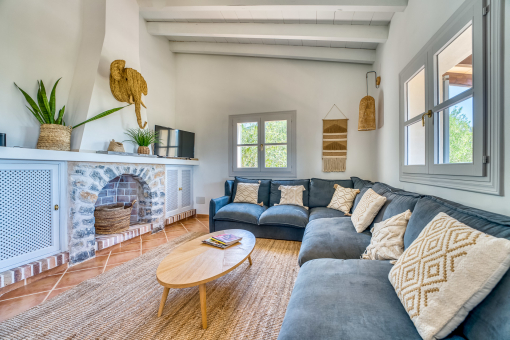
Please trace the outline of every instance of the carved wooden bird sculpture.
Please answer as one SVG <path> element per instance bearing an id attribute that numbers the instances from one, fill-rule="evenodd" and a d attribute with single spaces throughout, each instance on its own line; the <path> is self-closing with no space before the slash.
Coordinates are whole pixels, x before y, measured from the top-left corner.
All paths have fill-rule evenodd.
<path id="1" fill-rule="evenodd" d="M 144 129 L 148 123 L 146 121 L 142 126 L 142 122 L 140 110 L 140 105 L 142 105 L 146 108 L 145 104 L 142 101 L 142 94 L 147 95 L 148 93 L 147 83 L 141 74 L 135 70 L 130 68 L 125 68 L 125 60 L 116 60 L 111 63 L 110 70 L 110 86 L 113 96 L 119 101 L 131 104 L 135 104 L 135 110 L 137 117 L 137 121 L 140 128 Z"/>

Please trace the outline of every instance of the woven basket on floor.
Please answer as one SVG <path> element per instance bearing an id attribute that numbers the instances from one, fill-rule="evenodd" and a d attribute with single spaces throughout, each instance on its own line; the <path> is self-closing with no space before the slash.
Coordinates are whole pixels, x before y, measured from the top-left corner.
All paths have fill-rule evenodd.
<path id="1" fill-rule="evenodd" d="M 130 220 L 131 212 L 136 200 L 125 205 L 121 203 L 96 207 L 94 214 L 95 220 L 95 230 L 96 234 L 114 234 L 122 232 L 128 230 L 130 225 Z"/>
<path id="2" fill-rule="evenodd" d="M 40 133 L 37 144 L 37 149 L 55 150 L 62 151 L 70 151 L 72 127 L 65 126 L 56 124 L 42 124 L 40 127 Z"/>

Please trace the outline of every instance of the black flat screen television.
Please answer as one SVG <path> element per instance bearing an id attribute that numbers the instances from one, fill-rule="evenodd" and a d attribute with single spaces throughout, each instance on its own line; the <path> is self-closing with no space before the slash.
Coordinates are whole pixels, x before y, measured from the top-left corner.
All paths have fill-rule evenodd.
<path id="1" fill-rule="evenodd" d="M 194 150 L 195 134 L 191 132 L 164 127 L 156 125 L 155 130 L 158 134 L 161 143 L 155 143 L 154 148 L 155 154 L 164 157 L 177 157 L 194 158 Z"/>

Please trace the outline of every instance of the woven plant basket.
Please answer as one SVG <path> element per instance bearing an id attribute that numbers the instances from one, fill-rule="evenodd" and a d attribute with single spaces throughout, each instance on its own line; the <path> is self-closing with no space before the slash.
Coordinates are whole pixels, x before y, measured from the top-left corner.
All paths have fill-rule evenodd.
<path id="1" fill-rule="evenodd" d="M 117 142 L 114 140 L 112 140 L 109 145 L 108 150 L 108 151 L 121 152 L 125 152 L 125 150 L 122 143 L 118 142 Z"/>
<path id="2" fill-rule="evenodd" d="M 40 127 L 40 133 L 37 144 L 37 149 L 55 150 L 62 151 L 70 151 L 72 127 L 65 126 L 56 124 L 42 124 Z"/>
<path id="3" fill-rule="evenodd" d="M 95 221 L 95 230 L 96 234 L 113 234 L 120 233 L 129 229 L 131 212 L 134 204 L 137 201 L 135 200 L 128 204 L 118 203 L 110 205 L 100 206 L 96 208 L 94 213 Z"/>
<path id="4" fill-rule="evenodd" d="M 140 154 L 148 154 L 146 155 L 150 154 L 150 148 L 146 146 L 140 146 L 139 145 L 137 153 L 138 152 Z"/>

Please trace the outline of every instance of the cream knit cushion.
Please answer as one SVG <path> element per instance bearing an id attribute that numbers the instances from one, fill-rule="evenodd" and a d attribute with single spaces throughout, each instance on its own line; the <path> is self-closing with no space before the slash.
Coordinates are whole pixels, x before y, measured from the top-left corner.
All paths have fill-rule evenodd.
<path id="1" fill-rule="evenodd" d="M 280 203 L 274 205 L 292 205 L 303 206 L 303 193 L 306 189 L 303 185 L 295 186 L 288 186 L 280 185 L 278 189 L 281 191 L 281 198 Z"/>
<path id="2" fill-rule="evenodd" d="M 371 189 L 368 189 L 363 196 L 356 207 L 355 211 L 353 213 L 351 220 L 357 232 L 360 233 L 364 231 L 372 222 L 379 211 L 386 201 L 386 197 L 381 196 Z"/>
<path id="3" fill-rule="evenodd" d="M 374 227 L 371 230 L 372 236 L 370 244 L 362 255 L 362 259 L 375 260 L 396 260 L 401 256 L 404 251 L 404 234 L 409 220 L 412 214 L 410 210 L 404 212 L 379 223 L 375 223 Z"/>
<path id="4" fill-rule="evenodd" d="M 485 234 L 462 223 L 444 213 L 439 213 L 423 230 L 418 237 L 406 250 L 389 273 L 389 279 L 421 337 L 426 340 L 444 338 L 462 322 L 471 310 L 485 298 L 495 286 L 510 266 L 510 241 Z"/>
<path id="5" fill-rule="evenodd" d="M 361 191 L 358 189 L 344 188 L 337 184 L 334 184 L 335 192 L 330 203 L 327 207 L 333 209 L 341 211 L 347 216 L 350 216 L 350 210 L 353 204 L 356 195 Z"/>
<path id="6" fill-rule="evenodd" d="M 263 203 L 257 203 L 258 197 L 258 193 L 260 185 L 260 181 L 259 183 L 238 183 L 237 188 L 236 195 L 233 202 L 236 203 L 250 203 L 259 205 L 263 207 Z"/>

